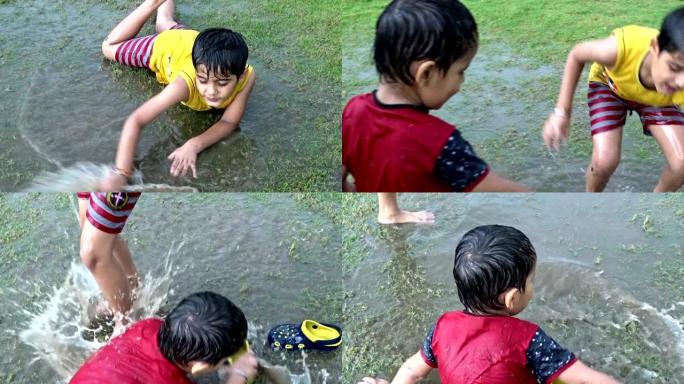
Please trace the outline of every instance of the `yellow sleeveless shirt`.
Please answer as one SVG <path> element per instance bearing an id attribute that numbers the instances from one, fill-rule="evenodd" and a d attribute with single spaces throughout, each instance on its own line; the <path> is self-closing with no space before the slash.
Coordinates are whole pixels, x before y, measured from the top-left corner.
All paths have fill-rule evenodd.
<path id="1" fill-rule="evenodd" d="M 194 30 L 177 29 L 164 31 L 158 35 L 154 42 L 150 59 L 150 68 L 156 75 L 157 80 L 162 84 L 169 84 L 180 75 L 188 86 L 189 94 L 188 99 L 181 103 L 194 110 L 203 111 L 211 109 L 202 98 L 196 86 L 196 72 L 192 62 L 192 50 L 194 42 L 199 32 Z M 223 109 L 228 107 L 239 93 L 244 89 L 253 72 L 253 68 L 247 64 L 244 77 L 240 80 L 232 93 L 219 108 Z"/>
<path id="2" fill-rule="evenodd" d="M 651 41 L 658 36 L 659 31 L 655 29 L 633 25 L 615 29 L 612 34 L 616 38 L 618 45 L 618 50 L 616 63 L 612 68 L 608 68 L 598 63 L 592 65 L 589 77 L 589 82 L 598 82 L 608 85 L 616 95 L 624 99 L 652 106 L 661 106 L 680 105 L 684 104 L 684 91 L 677 92 L 672 95 L 665 95 L 646 88 L 641 82 L 639 76 L 639 71 L 644 60 L 649 51 Z"/>

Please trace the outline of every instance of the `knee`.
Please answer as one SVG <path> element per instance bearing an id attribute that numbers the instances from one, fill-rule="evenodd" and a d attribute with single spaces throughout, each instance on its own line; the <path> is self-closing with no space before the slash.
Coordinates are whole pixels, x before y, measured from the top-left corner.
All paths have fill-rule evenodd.
<path id="1" fill-rule="evenodd" d="M 669 163 L 669 166 L 672 172 L 678 177 L 682 179 L 684 179 L 684 158 L 679 158 L 681 159 L 677 159 L 674 161 Z"/>
<path id="2" fill-rule="evenodd" d="M 93 271 L 101 261 L 101 257 L 97 254 L 93 248 L 87 247 L 82 247 L 80 251 L 80 256 L 83 263 L 89 271 Z"/>
<path id="3" fill-rule="evenodd" d="M 114 61 L 115 59 L 115 55 L 116 51 L 109 42 L 108 39 L 104 39 L 102 43 L 101 48 L 103 56 L 108 59 Z"/>
<path id="4" fill-rule="evenodd" d="M 609 156 L 605 157 L 601 157 L 593 159 L 591 166 L 594 173 L 602 176 L 608 176 L 612 175 L 617 168 L 619 164 L 620 160 L 619 156 Z"/>

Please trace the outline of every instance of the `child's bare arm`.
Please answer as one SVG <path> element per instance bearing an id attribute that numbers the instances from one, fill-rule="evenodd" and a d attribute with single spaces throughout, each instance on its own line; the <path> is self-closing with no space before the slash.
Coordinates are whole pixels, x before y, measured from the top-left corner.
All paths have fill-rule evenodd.
<path id="1" fill-rule="evenodd" d="M 573 96 L 580 76 L 585 64 L 592 62 L 596 62 L 610 68 L 616 63 L 617 57 L 617 41 L 613 35 L 605 39 L 594 41 L 585 41 L 575 46 L 571 51 L 567 59 L 557 105 L 558 107 L 563 108 L 569 115 L 571 110 Z"/>
<path id="2" fill-rule="evenodd" d="M 559 95 L 556 105 L 556 109 L 554 113 L 550 115 L 545 124 L 543 133 L 544 141 L 549 148 L 558 149 L 561 143 L 567 141 L 568 130 L 572 108 L 572 102 L 579 78 L 586 63 L 596 62 L 608 67 L 614 66 L 617 60 L 617 40 L 612 36 L 602 40 L 582 42 L 574 47 L 568 56 L 565 67 Z"/>
<path id="3" fill-rule="evenodd" d="M 620 384 L 622 383 L 605 374 L 591 369 L 580 361 L 577 361 L 560 374 L 557 380 L 554 381 L 554 384 Z"/>
<path id="4" fill-rule="evenodd" d="M 218 121 L 201 134 L 188 140 L 184 145 L 177 149 L 168 157 L 172 162 L 170 171 L 173 176 L 184 174 L 189 170 L 193 172 L 193 177 L 197 178 L 196 171 L 196 158 L 199 153 L 226 137 L 238 127 L 247 105 L 248 100 L 256 80 L 256 72 L 253 71 L 244 89 L 237 95 L 233 101 L 224 112 L 220 120 Z"/>
<path id="5" fill-rule="evenodd" d="M 176 104 L 187 99 L 189 93 L 186 83 L 180 77 L 167 86 L 158 94 L 147 101 L 135 110 L 127 119 L 124 124 L 118 147 L 115 161 L 115 165 L 120 171 L 120 173 L 113 173 L 106 179 L 99 183 L 98 190 L 103 191 L 120 191 L 126 184 L 126 179 L 121 173 L 131 174 L 134 168 L 133 163 L 134 156 L 139 140 L 141 130 L 164 111 Z"/>
<path id="6" fill-rule="evenodd" d="M 428 375 L 433 368 L 425 363 L 419 351 L 402 364 L 391 383 L 394 384 L 412 384 L 416 383 L 423 378 Z"/>
<path id="7" fill-rule="evenodd" d="M 531 190 L 524 186 L 515 182 L 502 177 L 490 170 L 486 177 L 473 189 L 473 192 L 530 192 Z"/>

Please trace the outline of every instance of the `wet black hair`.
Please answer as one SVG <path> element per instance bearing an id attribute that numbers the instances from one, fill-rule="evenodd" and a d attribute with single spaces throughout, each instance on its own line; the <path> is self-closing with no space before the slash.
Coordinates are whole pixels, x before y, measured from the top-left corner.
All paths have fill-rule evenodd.
<path id="1" fill-rule="evenodd" d="M 192 61 L 195 68 L 201 65 L 205 65 L 207 69 L 208 73 L 213 73 L 222 77 L 227 77 L 231 75 L 238 76 L 242 75 L 246 67 L 248 56 L 248 47 L 242 35 L 229 29 L 221 28 L 208 28 L 199 33 L 194 43 L 192 51 Z"/>
<path id="2" fill-rule="evenodd" d="M 486 314 L 494 310 L 503 309 L 504 304 L 499 301 L 499 297 L 502 293 L 511 288 L 517 288 L 524 292 L 527 278 L 536 266 L 536 254 L 535 249 L 526 235 L 513 227 L 498 225 L 484 225 L 472 229 L 463 236 L 456 247 L 453 274 L 457 286 L 459 298 L 467 311 L 473 313 Z"/>
<path id="3" fill-rule="evenodd" d="M 244 344 L 247 334 L 247 321 L 242 311 L 228 299 L 221 295 L 211 292 L 199 292 L 186 297 L 168 314 L 158 334 L 158 345 L 163 355 L 170 361 L 179 366 L 186 366 L 193 361 L 204 362 L 212 365 L 216 365 L 226 358 L 237 352 Z"/>
<path id="4" fill-rule="evenodd" d="M 684 52 L 684 7 L 680 7 L 667 15 L 662 24 L 658 38 L 658 43 L 660 50 L 671 53 Z"/>
<path id="5" fill-rule="evenodd" d="M 441 71 L 446 72 L 453 63 L 477 47 L 478 41 L 477 25 L 470 11 L 458 0 L 394 0 L 384 10 L 377 21 L 374 48 L 374 59 L 377 71 L 384 80 L 410 85 L 414 84 L 414 79 L 410 72 L 410 66 L 412 62 L 425 59 L 434 60 Z"/>

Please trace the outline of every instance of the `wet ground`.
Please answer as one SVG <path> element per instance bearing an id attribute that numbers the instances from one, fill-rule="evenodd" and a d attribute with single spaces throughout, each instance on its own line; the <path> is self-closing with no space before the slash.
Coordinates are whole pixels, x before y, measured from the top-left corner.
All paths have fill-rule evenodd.
<path id="1" fill-rule="evenodd" d="M 501 224 L 514 226 L 527 233 L 539 254 L 534 296 L 530 305 L 520 316 L 538 324 L 560 343 L 575 352 L 582 361 L 629 383 L 684 383 L 684 260 L 682 234 L 684 227 L 684 197 L 680 195 L 621 194 L 587 195 L 574 194 L 502 195 L 464 195 L 399 195 L 400 204 L 406 209 L 428 209 L 437 215 L 436 225 L 373 226 L 375 195 L 345 202 L 340 214 L 346 217 L 347 232 L 342 233 L 345 271 L 345 322 L 349 337 L 343 360 L 345 382 L 354 382 L 365 375 L 378 375 L 390 378 L 405 359 L 417 352 L 427 332 L 441 313 L 461 308 L 451 274 L 454 248 L 462 235 L 476 225 Z M 439 383 L 437 376 L 431 376 L 427 383 Z"/>
<path id="2" fill-rule="evenodd" d="M 152 291 L 143 295 L 147 300 L 142 312 L 158 307 L 157 313 L 167 311 L 188 293 L 211 290 L 229 297 L 244 311 L 252 327 L 251 337 L 253 349 L 271 363 L 285 365 L 295 374 L 303 373 L 300 355 L 268 352 L 264 345 L 268 330 L 277 324 L 298 322 L 305 318 L 341 324 L 342 315 L 341 278 L 336 268 L 339 239 L 336 229 L 329 219 L 301 204 L 293 196 L 276 194 L 148 194 L 143 194 L 126 227 L 124 234 L 140 272 L 147 276 L 145 286 Z M 0 305 L 5 309 L 0 315 L 0 344 L 5 352 L 0 357 L 0 383 L 57 383 L 57 374 L 77 365 L 89 346 L 78 337 L 67 337 L 82 314 L 63 311 L 48 328 L 30 321 L 37 315 L 46 315 L 57 297 L 62 308 L 74 309 L 65 302 L 84 296 L 81 291 L 97 291 L 86 279 L 88 273 L 79 264 L 78 249 L 79 233 L 73 196 L 65 194 L 0 194 L 1 225 L 0 274 L 4 277 L 0 283 Z M 341 351 L 330 353 L 310 353 L 306 360 L 314 383 L 340 383 Z M 36 350 L 26 344 L 26 330 L 33 331 L 31 338 L 43 351 L 54 351 L 56 355 L 37 358 Z M 203 383 L 217 383 L 207 378 Z"/>
<path id="3" fill-rule="evenodd" d="M 499 173 L 539 191 L 557 191 L 568 192 L 584 190 L 584 173 L 591 156 L 588 111 L 586 104 L 586 69 L 575 95 L 572 124 L 569 143 L 560 153 L 551 153 L 545 149 L 541 135 L 543 123 L 553 109 L 560 85 L 563 63 L 544 64 L 521 55 L 521 51 L 481 31 L 481 44 L 478 52 L 468 69 L 460 92 L 447 102 L 443 108 L 433 113 L 456 126 L 475 148 L 477 153 Z M 628 119 L 624 132 L 621 164 L 608 185 L 606 191 L 653 191 L 665 161 L 655 140 L 642 134 L 639 117 L 635 114 Z M 378 78 L 372 60 L 372 48 L 373 36 L 368 36 L 373 26 L 355 24 L 353 15 L 345 22 L 342 58 L 343 99 L 347 100 L 354 95 L 371 91 L 377 87 Z M 376 12 L 369 5 L 367 13 Z"/>
<path id="4" fill-rule="evenodd" d="M 438 217 L 435 225 L 377 226 L 376 198 L 374 194 L 144 194 L 123 232 L 141 272 L 147 275 L 144 313 L 166 311 L 185 294 L 209 288 L 236 301 L 252 322 L 253 348 L 273 363 L 286 365 L 295 373 L 303 373 L 300 356 L 269 353 L 262 347 L 268 329 L 279 322 L 296 322 L 304 317 L 336 322 L 344 327 L 343 347 L 335 353 L 310 354 L 306 361 L 316 383 L 350 383 L 367 374 L 390 377 L 406 357 L 416 352 L 427 330 L 442 312 L 460 308 L 451 274 L 454 247 L 461 235 L 474 226 L 494 223 L 512 225 L 527 233 L 537 250 L 539 261 L 534 300 L 520 316 L 536 323 L 585 362 L 630 383 L 684 383 L 684 260 L 682 234 L 684 227 L 684 195 L 610 194 L 469 195 L 403 194 L 398 197 L 404 209 L 430 209 Z M 0 194 L 0 275 L 0 305 L 9 309 L 0 314 L 0 344 L 14 352 L 0 356 L 0 382 L 17 383 L 50 382 L 65 366 L 77 367 L 91 346 L 63 337 L 69 329 L 63 320 L 35 325 L 35 315 L 49 313 L 53 301 L 78 303 L 79 293 L 96 291 L 78 260 L 78 229 L 73 196 L 65 194 Z M 60 318 L 78 318 L 84 309 L 72 306 Z M 42 350 L 53 351 L 52 356 L 38 355 L 30 340 Z M 33 338 L 26 338 L 26 330 L 34 331 Z"/>
<path id="5" fill-rule="evenodd" d="M 0 18 L 6 30 L 0 38 L 0 64 L 4 67 L 0 79 L 4 96 L 0 111 L 0 159 L 5 165 L 0 175 L 0 190 L 21 190 L 38 174 L 81 161 L 109 163 L 113 161 L 122 125 L 126 117 L 139 105 L 162 89 L 150 71 L 135 70 L 103 60 L 100 49 L 102 39 L 139 1 L 122 0 L 103 2 L 50 1 L 4 2 L 0 5 Z M 296 38 L 292 33 L 275 27 L 280 21 L 272 15 L 273 2 L 176 1 L 178 20 L 191 27 L 201 29 L 211 26 L 227 26 L 243 32 L 250 46 L 250 61 L 259 76 L 239 131 L 200 154 L 198 158 L 198 179 L 170 177 L 167 157 L 173 150 L 214 123 L 221 115 L 209 112 L 196 112 L 182 106 L 172 108 L 143 130 L 137 161 L 145 176 L 145 182 L 191 186 L 204 191 L 333 190 L 337 185 L 335 175 L 339 161 L 339 150 L 330 152 L 339 142 L 337 125 L 339 112 L 339 77 L 326 72 L 330 65 L 313 60 L 303 53 L 295 56 L 297 44 L 277 46 L 272 41 Z M 337 32 L 332 22 L 326 32 L 332 36 Z M 141 33 L 148 34 L 154 30 L 149 23 Z M 220 16 L 214 10 L 218 8 L 225 10 Z"/>

